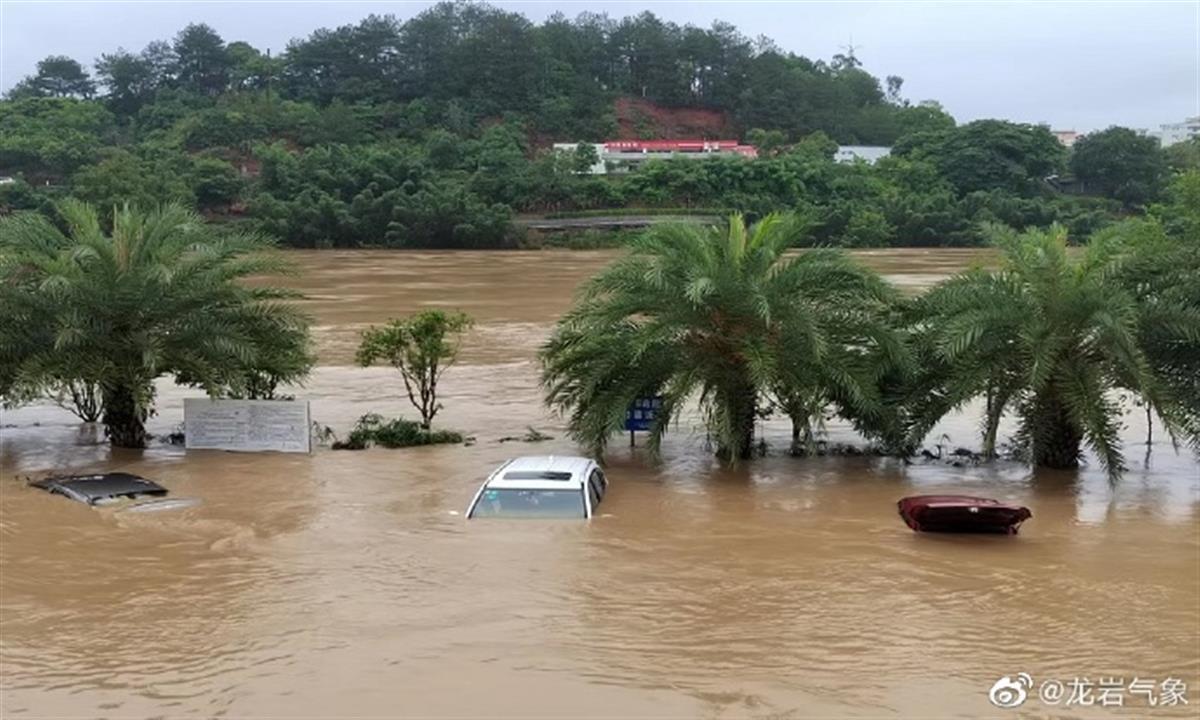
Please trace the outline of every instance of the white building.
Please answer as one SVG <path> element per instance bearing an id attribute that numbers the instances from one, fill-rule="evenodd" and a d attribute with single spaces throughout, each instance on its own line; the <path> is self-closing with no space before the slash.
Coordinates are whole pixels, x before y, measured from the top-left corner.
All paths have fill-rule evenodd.
<path id="1" fill-rule="evenodd" d="M 589 168 L 588 173 L 593 174 L 605 174 L 607 169 L 605 161 L 605 145 L 602 143 L 591 143 L 595 149 L 597 161 Z M 557 153 L 574 153 L 580 144 L 578 143 L 553 143 L 553 151 Z"/>
<path id="2" fill-rule="evenodd" d="M 834 156 L 834 161 L 842 163 L 849 163 L 861 160 L 872 165 L 880 159 L 890 155 L 891 148 L 886 146 L 840 145 Z"/>
<path id="3" fill-rule="evenodd" d="M 1160 126 L 1160 130 L 1151 134 L 1159 139 L 1162 146 L 1166 147 L 1186 141 L 1192 138 L 1200 136 L 1200 116 L 1190 118 L 1178 123 L 1164 124 Z"/>
<path id="4" fill-rule="evenodd" d="M 1073 130 L 1051 130 L 1051 132 L 1063 147 L 1071 148 L 1083 135 L 1072 129 Z"/>
<path id="5" fill-rule="evenodd" d="M 753 146 L 741 144 L 735 140 L 701 140 L 617 140 L 593 144 L 599 161 L 589 168 L 588 172 L 592 174 L 603 174 L 611 172 L 625 172 L 649 160 L 682 158 L 687 159 L 703 159 L 715 157 L 735 157 L 752 158 L 757 157 L 757 150 Z M 553 151 L 561 153 L 570 153 L 576 150 L 578 143 L 553 143 Z"/>

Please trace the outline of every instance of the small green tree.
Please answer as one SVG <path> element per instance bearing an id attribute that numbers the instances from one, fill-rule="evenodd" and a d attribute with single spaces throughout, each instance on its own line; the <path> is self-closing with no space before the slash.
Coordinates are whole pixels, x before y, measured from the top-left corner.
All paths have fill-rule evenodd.
<path id="1" fill-rule="evenodd" d="M 442 375 L 457 359 L 463 334 L 473 325 L 472 319 L 463 313 L 426 310 L 404 320 L 393 320 L 381 327 L 372 326 L 363 332 L 363 339 L 356 356 L 358 363 L 366 368 L 381 360 L 386 361 L 400 372 L 409 400 L 421 415 L 421 428 L 429 431 L 433 419 L 442 407 L 437 398 L 438 385 Z"/>
<path id="2" fill-rule="evenodd" d="M 894 234 L 894 229 L 888 222 L 886 217 L 880 211 L 869 208 L 855 208 L 852 213 L 844 231 L 839 238 L 841 246 L 858 248 L 881 247 L 886 247 Z"/>
<path id="3" fill-rule="evenodd" d="M 579 142 L 571 156 L 571 161 L 572 171 L 579 174 L 591 173 L 591 168 L 599 162 L 599 156 L 594 144 L 586 142 Z"/>
<path id="4" fill-rule="evenodd" d="M 785 145 L 787 140 L 786 134 L 780 130 L 765 130 L 761 128 L 753 128 L 746 133 L 746 141 L 757 149 L 760 155 L 764 157 L 770 157 L 778 154 Z"/>

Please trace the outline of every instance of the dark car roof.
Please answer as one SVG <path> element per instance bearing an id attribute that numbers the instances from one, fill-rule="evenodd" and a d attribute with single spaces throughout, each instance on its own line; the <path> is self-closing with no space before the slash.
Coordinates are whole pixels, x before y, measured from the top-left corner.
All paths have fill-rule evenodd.
<path id="1" fill-rule="evenodd" d="M 75 500 L 89 504 L 94 504 L 100 500 L 144 495 L 153 496 L 164 496 L 168 493 L 167 489 L 151 481 L 136 475 L 120 472 L 102 474 L 53 477 L 29 484 L 52 493 L 61 494 Z"/>

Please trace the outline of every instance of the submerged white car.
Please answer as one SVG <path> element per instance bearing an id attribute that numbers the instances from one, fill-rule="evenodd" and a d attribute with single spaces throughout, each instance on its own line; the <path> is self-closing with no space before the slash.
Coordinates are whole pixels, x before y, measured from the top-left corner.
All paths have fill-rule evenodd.
<path id="1" fill-rule="evenodd" d="M 476 494 L 466 512 L 466 518 L 592 518 L 607 489 L 607 480 L 596 462 L 583 457 L 532 456 L 516 458 L 505 463 L 492 472 Z"/>

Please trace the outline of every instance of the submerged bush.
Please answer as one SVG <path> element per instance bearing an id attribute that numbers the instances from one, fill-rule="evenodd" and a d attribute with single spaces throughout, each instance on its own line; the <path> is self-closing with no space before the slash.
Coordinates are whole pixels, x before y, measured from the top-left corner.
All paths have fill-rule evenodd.
<path id="1" fill-rule="evenodd" d="M 464 441 L 463 435 L 455 431 L 443 430 L 425 430 L 419 422 L 398 418 L 387 420 L 378 414 L 372 413 L 359 418 L 346 441 L 340 441 L 333 444 L 333 449 L 360 450 L 372 445 L 390 448 L 398 448 L 439 444 L 456 444 Z"/>

